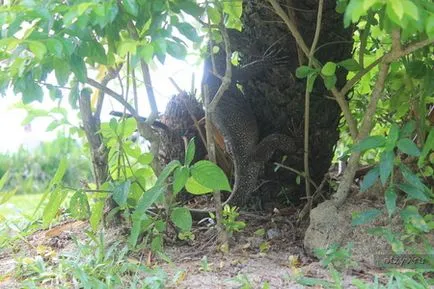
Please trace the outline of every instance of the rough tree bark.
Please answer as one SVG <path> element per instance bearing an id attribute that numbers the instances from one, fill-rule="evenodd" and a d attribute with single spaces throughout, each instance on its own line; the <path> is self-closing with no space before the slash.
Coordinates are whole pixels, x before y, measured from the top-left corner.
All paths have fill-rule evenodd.
<path id="1" fill-rule="evenodd" d="M 261 138 L 271 133 L 279 133 L 288 135 L 294 138 L 299 148 L 297 153 L 289 157 L 284 164 L 303 172 L 303 141 L 305 81 L 295 78 L 295 69 L 301 65 L 307 65 L 307 59 L 299 50 L 293 38 L 279 16 L 275 14 L 268 2 L 259 0 L 244 0 L 242 21 L 244 26 L 243 37 L 238 40 L 244 42 L 235 46 L 240 47 L 241 64 L 245 65 L 262 58 L 266 53 L 275 53 L 278 58 L 286 57 L 284 65 L 279 65 L 258 75 L 252 79 L 241 82 L 245 96 L 253 109 L 258 122 Z M 322 81 L 318 77 L 311 96 L 310 109 L 310 152 L 311 178 L 319 184 L 330 165 L 335 145 L 339 137 L 338 126 L 341 114 L 337 103 L 333 100 L 327 98 L 328 93 Z M 336 0 L 326 0 L 324 4 L 324 10 L 321 33 L 315 57 L 323 63 L 327 61 L 340 61 L 351 57 L 352 41 L 352 31 L 343 29 L 342 15 L 335 12 Z M 318 4 L 318 0 L 302 1 L 280 0 L 280 4 L 295 21 L 306 43 L 310 46 L 314 37 Z M 285 181 L 291 186 L 295 184 L 296 174 L 282 169 L 276 177 L 273 166 L 269 165 L 265 173 L 268 178 L 274 179 L 280 182 Z M 337 87 L 341 87 L 345 80 L 346 71 L 337 71 Z M 280 162 L 281 156 L 276 155 L 275 160 Z M 296 191 L 303 190 L 301 186 Z"/>

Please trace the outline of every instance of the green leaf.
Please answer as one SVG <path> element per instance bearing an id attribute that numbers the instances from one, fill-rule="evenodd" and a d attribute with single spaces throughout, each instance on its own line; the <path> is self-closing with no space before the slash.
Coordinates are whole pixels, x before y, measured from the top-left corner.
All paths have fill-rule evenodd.
<path id="1" fill-rule="evenodd" d="M 189 177 L 189 171 L 187 167 L 180 167 L 175 170 L 174 174 L 173 191 L 174 195 L 178 194 L 184 187 Z"/>
<path id="2" fill-rule="evenodd" d="M 91 210 L 91 215 L 89 221 L 90 224 L 92 229 L 94 232 L 97 231 L 99 225 L 102 219 L 104 211 L 105 202 L 105 198 L 97 201 L 96 201 Z"/>
<path id="3" fill-rule="evenodd" d="M 42 60 L 47 52 L 47 49 L 45 45 L 41 42 L 37 41 L 28 41 L 28 45 L 29 49 L 35 56 L 38 60 Z"/>
<path id="4" fill-rule="evenodd" d="M 7 192 L 0 192 L 0 205 L 5 204 L 10 198 L 14 196 L 17 191 L 17 188 L 16 188 L 12 190 Z"/>
<path id="5" fill-rule="evenodd" d="M 181 207 L 177 207 L 172 210 L 170 217 L 172 222 L 183 232 L 187 232 L 191 230 L 192 226 L 192 217 L 190 211 L 186 208 Z"/>
<path id="6" fill-rule="evenodd" d="M 328 62 L 322 67 L 321 72 L 324 76 L 331 76 L 335 75 L 337 64 L 333 62 Z"/>
<path id="7" fill-rule="evenodd" d="M 242 0 L 234 0 L 230 1 L 223 1 L 223 12 L 227 13 L 228 15 L 233 17 L 236 18 L 240 18 L 242 14 Z"/>
<path id="8" fill-rule="evenodd" d="M 426 158 L 430 151 L 434 151 L 434 128 L 432 127 L 431 127 L 424 145 L 422 149 L 422 151 L 418 160 L 418 164 L 419 168 L 421 168 Z"/>
<path id="9" fill-rule="evenodd" d="M 148 44 L 139 48 L 139 52 L 138 53 L 143 60 L 148 64 L 150 63 L 153 57 L 154 53 L 154 46 L 150 44 Z"/>
<path id="10" fill-rule="evenodd" d="M 411 140 L 407 138 L 402 139 L 398 140 L 397 145 L 400 151 L 408 155 L 417 157 L 418 156 L 420 155 L 420 152 L 418 148 L 415 143 Z"/>
<path id="11" fill-rule="evenodd" d="M 196 147 L 195 146 L 195 138 L 193 138 L 189 141 L 185 155 L 185 159 L 184 164 L 185 166 L 189 166 L 193 160 L 194 159 Z"/>
<path id="12" fill-rule="evenodd" d="M 385 194 L 385 202 L 389 217 L 391 217 L 395 211 L 396 209 L 396 205 L 397 195 L 393 187 L 391 186 L 389 186 L 386 191 Z"/>
<path id="13" fill-rule="evenodd" d="M 383 136 L 369 136 L 361 141 L 357 144 L 353 146 L 352 151 L 357 152 L 363 152 L 370 149 L 376 148 L 380 148 L 384 146 L 386 142 L 386 138 Z"/>
<path id="14" fill-rule="evenodd" d="M 177 59 L 179 59 L 183 60 L 187 54 L 187 50 L 185 46 L 177 42 L 167 40 L 166 42 L 167 44 L 167 53 L 173 57 Z"/>
<path id="15" fill-rule="evenodd" d="M 352 215 L 352 225 L 354 226 L 366 224 L 373 221 L 379 216 L 381 215 L 381 211 L 377 209 L 372 209 L 362 212 L 354 212 Z"/>
<path id="16" fill-rule="evenodd" d="M 48 38 L 46 42 L 46 46 L 49 52 L 53 55 L 61 59 L 63 51 L 63 46 L 61 41 L 55 38 Z"/>
<path id="17" fill-rule="evenodd" d="M 198 183 L 193 177 L 189 177 L 185 185 L 186 190 L 190 193 L 194 195 L 202 195 L 207 194 L 213 192 L 213 190 Z"/>
<path id="18" fill-rule="evenodd" d="M 221 18 L 221 16 L 217 8 L 207 6 L 207 14 L 212 24 L 220 24 Z"/>
<path id="19" fill-rule="evenodd" d="M 360 65 L 355 59 L 351 58 L 350 58 L 337 63 L 337 65 L 342 67 L 349 71 L 358 71 L 362 69 Z"/>
<path id="20" fill-rule="evenodd" d="M 135 55 L 137 51 L 137 48 L 139 43 L 136 41 L 132 39 L 123 39 L 119 44 L 117 51 L 120 57 L 125 57 L 128 53 L 132 55 Z"/>
<path id="21" fill-rule="evenodd" d="M 227 178 L 223 171 L 215 164 L 207 160 L 203 160 L 198 162 L 191 167 L 191 174 L 194 179 L 200 184 L 211 189 L 215 190 L 219 190 L 232 191 L 230 186 Z"/>
<path id="22" fill-rule="evenodd" d="M 113 199 L 121 208 L 125 208 L 127 204 L 127 201 L 130 190 L 131 183 L 128 179 L 127 181 L 120 183 L 116 184 L 113 190 Z"/>
<path id="23" fill-rule="evenodd" d="M 404 0 L 402 3 L 404 10 L 405 14 L 409 15 L 412 18 L 417 21 L 419 20 L 419 13 L 418 8 L 412 1 Z"/>
<path id="24" fill-rule="evenodd" d="M 401 212 L 401 216 L 404 220 L 405 222 L 410 224 L 414 226 L 416 228 L 422 231 L 427 233 L 429 232 L 429 228 L 427 224 L 423 218 L 419 213 L 417 208 L 414 206 L 409 206 L 402 210 Z"/>
<path id="25" fill-rule="evenodd" d="M 152 163 L 154 157 L 152 153 L 144 153 L 140 155 L 138 159 L 138 162 L 143 165 L 148 165 Z"/>
<path id="26" fill-rule="evenodd" d="M 61 86 L 63 86 L 68 82 L 69 76 L 71 72 L 69 64 L 59 59 L 55 59 L 54 62 L 55 75 L 57 80 L 57 83 Z"/>
<path id="27" fill-rule="evenodd" d="M 395 155 L 393 151 L 384 151 L 381 155 L 380 159 L 379 170 L 381 183 L 384 185 L 386 184 L 387 180 L 391 174 L 393 169 Z"/>
<path id="28" fill-rule="evenodd" d="M 398 188 L 406 193 L 410 199 L 415 199 L 419 200 L 423 202 L 428 202 L 429 200 L 429 198 L 425 195 L 423 191 L 412 185 L 407 183 L 403 183 L 405 184 L 400 184 L 399 183 Z"/>
<path id="29" fill-rule="evenodd" d="M 390 6 L 393 11 L 398 17 L 401 20 L 404 14 L 404 10 L 403 1 L 399 0 L 400 1 L 394 0 L 388 0 L 388 1 L 387 5 Z"/>
<path id="30" fill-rule="evenodd" d="M 0 190 L 2 190 L 4 186 L 9 179 L 10 175 L 10 171 L 8 171 L 10 170 L 6 171 L 3 175 L 0 180 Z"/>
<path id="31" fill-rule="evenodd" d="M 317 71 L 316 70 L 308 66 L 301 66 L 296 69 L 296 77 L 302 79 L 302 78 L 306 78 L 308 75 L 312 74 Z"/>
<path id="32" fill-rule="evenodd" d="M 71 198 L 69 206 L 69 210 L 71 214 L 72 217 L 76 219 L 86 219 L 89 217 L 90 213 L 90 208 L 87 196 L 85 193 L 81 191 L 77 191 Z"/>
<path id="33" fill-rule="evenodd" d="M 195 1 L 191 2 L 189 1 L 185 1 L 187 2 L 182 2 L 178 5 L 181 7 L 178 7 L 186 13 L 195 17 L 198 17 L 203 15 L 204 9 L 198 5 Z"/>
<path id="34" fill-rule="evenodd" d="M 365 15 L 367 11 L 363 9 L 363 4 L 364 0 L 354 0 L 350 1 L 345 11 L 344 18 L 344 25 L 346 29 L 351 23 L 352 22 L 354 23 L 358 21 L 361 16 Z"/>
<path id="35" fill-rule="evenodd" d="M 80 82 L 85 83 L 87 82 L 87 69 L 85 63 L 81 57 L 74 53 L 74 54 L 71 55 L 71 58 L 69 64 L 71 69 L 75 76 Z"/>
<path id="36" fill-rule="evenodd" d="M 428 18 L 425 23 L 425 30 L 429 38 L 430 39 L 434 39 L 434 14 L 431 14 Z"/>
<path id="37" fill-rule="evenodd" d="M 37 84 L 35 82 L 31 81 L 26 84 L 25 88 L 22 92 L 22 100 L 24 104 L 27 104 L 36 101 L 42 102 L 44 93 L 43 92 L 42 88 Z"/>
<path id="38" fill-rule="evenodd" d="M 419 178 L 408 169 L 405 165 L 401 164 L 400 165 L 400 169 L 403 176 L 407 183 L 411 184 L 416 187 L 421 191 L 426 192 L 424 193 L 430 194 L 430 192 L 431 190 L 427 188 Z"/>
<path id="39" fill-rule="evenodd" d="M 414 120 L 410 120 L 401 128 L 400 133 L 400 138 L 407 138 L 411 137 L 411 136 L 414 131 L 416 127 L 416 123 Z"/>
<path id="40" fill-rule="evenodd" d="M 183 22 L 185 23 L 179 23 L 175 25 L 181 34 L 182 34 L 188 39 L 194 42 L 198 42 L 200 41 L 200 37 L 198 35 L 196 30 L 191 24 L 187 23 Z"/>
<path id="41" fill-rule="evenodd" d="M 324 84 L 326 88 L 330 90 L 331 89 L 334 87 L 337 81 L 337 77 L 334 75 L 332 76 L 325 76 L 324 79 Z"/>
<path id="42" fill-rule="evenodd" d="M 364 177 L 362 182 L 360 186 L 360 191 L 363 192 L 364 192 L 374 185 L 378 179 L 379 175 L 379 167 L 375 166 L 377 167 L 372 168 Z"/>
<path id="43" fill-rule="evenodd" d="M 44 226 L 48 226 L 55 218 L 58 213 L 60 207 L 63 202 L 67 196 L 67 191 L 60 188 L 61 187 L 56 187 L 51 193 L 49 197 L 49 201 L 44 209 L 42 219 Z"/>
<path id="44" fill-rule="evenodd" d="M 385 151 L 391 151 L 395 148 L 397 140 L 398 140 L 399 136 L 399 128 L 396 124 L 392 124 L 388 135 L 386 141 L 385 147 Z"/>
<path id="45" fill-rule="evenodd" d="M 314 85 L 315 81 L 317 78 L 318 74 L 314 73 L 316 74 L 312 74 L 308 75 L 307 80 L 307 89 L 309 93 L 310 91 L 310 94 L 313 90 Z"/>
<path id="46" fill-rule="evenodd" d="M 123 0 L 124 7 L 126 12 L 132 15 L 137 17 L 138 15 L 139 8 L 136 0 Z"/>

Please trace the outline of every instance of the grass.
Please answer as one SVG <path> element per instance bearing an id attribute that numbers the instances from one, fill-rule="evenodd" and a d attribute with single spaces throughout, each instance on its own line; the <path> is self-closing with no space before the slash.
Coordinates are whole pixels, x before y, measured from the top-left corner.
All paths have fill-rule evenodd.
<path id="1" fill-rule="evenodd" d="M 32 215 L 34 212 L 43 194 L 28 194 L 26 195 L 15 195 L 4 204 L 0 206 L 0 219 L 12 220 L 20 218 L 24 215 Z"/>

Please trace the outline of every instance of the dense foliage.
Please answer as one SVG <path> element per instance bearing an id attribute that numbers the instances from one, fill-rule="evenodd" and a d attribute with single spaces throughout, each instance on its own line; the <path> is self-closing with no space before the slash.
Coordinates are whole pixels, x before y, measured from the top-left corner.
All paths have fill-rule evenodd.
<path id="1" fill-rule="evenodd" d="M 163 64 L 167 56 L 184 59 L 189 49 L 199 49 L 204 39 L 225 43 L 227 49 L 226 27 L 241 28 L 242 1 L 200 1 L 186 0 L 162 1 L 129 0 L 119 1 L 46 1 L 26 0 L 7 3 L 0 7 L 0 92 L 5 93 L 9 88 L 26 103 L 41 101 L 48 96 L 64 108 L 66 98 L 73 109 L 80 109 L 84 132 L 73 128 L 71 134 L 82 139 L 89 149 L 83 151 L 69 138 L 62 138 L 28 155 L 22 150 L 12 156 L 0 156 L 0 190 L 7 188 L 6 198 L 12 197 L 15 185 L 22 192 L 39 191 L 44 193 L 38 207 L 42 212 L 42 224 L 45 228 L 56 220 L 63 203 L 69 200 L 67 213 L 75 219 L 88 219 L 94 232 L 99 230 L 104 216 L 108 220 L 121 216 L 130 229 L 125 254 L 139 245 L 160 253 L 164 252 L 164 237 L 171 225 L 176 229 L 178 238 L 184 240 L 194 238 L 190 211 L 176 202 L 176 195 L 182 190 L 198 195 L 220 190 L 231 191 L 230 185 L 221 168 L 206 159 L 192 164 L 195 152 L 194 140 L 185 145 L 185 160 L 174 160 L 162 168 L 158 167 L 157 153 L 152 147 L 155 143 L 149 124 L 137 117 L 137 88 L 146 90 L 152 119 L 157 115 L 149 65 L 158 60 Z M 390 219 L 400 215 L 405 231 L 396 233 L 391 227 L 376 228 L 372 233 L 384 236 L 395 253 L 419 252 L 422 243 L 422 253 L 432 254 L 434 250 L 428 239 L 434 228 L 434 214 L 429 210 L 433 204 L 434 131 L 432 119 L 434 100 L 434 47 L 434 6 L 431 1 L 417 0 L 338 0 L 337 10 L 343 14 L 343 26 L 354 25 L 354 58 L 335 62 L 319 63 L 315 58 L 315 42 L 308 48 L 289 18 L 281 16 L 302 51 L 308 59 L 308 63 L 301 63 L 296 76 L 306 79 L 306 95 L 307 99 L 315 81 L 322 81 L 341 108 L 344 116 L 338 154 L 349 161 L 337 194 L 338 205 L 346 200 L 360 159 L 372 166 L 360 185 L 362 193 L 379 181 L 384 188 L 385 208 Z M 115 280 L 104 280 L 104 274 L 75 262 L 62 262 L 70 273 L 64 274 L 85 286 L 120 284 L 119 278 L 128 270 L 118 264 L 120 257 L 109 254 L 104 258 L 103 242 L 96 240 L 100 256 L 91 255 L 90 262 L 97 264 L 115 263 L 114 270 Z M 134 117 L 102 123 L 99 117 L 105 94 L 123 104 Z M 226 231 L 231 234 L 243 229 L 245 224 L 237 220 L 237 209 L 226 206 L 221 214 L 217 206 L 217 218 L 222 217 Z M 327 265 L 336 279 L 332 282 L 318 284 L 336 288 L 341 277 L 332 265 L 336 258 L 348 256 L 346 251 L 334 248 L 322 253 L 322 257 L 331 260 Z M 411 276 L 395 272 L 391 276 L 391 287 L 398 282 L 409 288 L 418 282 L 425 284 L 425 271 L 421 270 Z M 374 221 L 381 213 L 381 209 L 364 212 L 354 212 L 353 226 Z M 151 150 L 146 151 L 129 137 L 137 130 L 151 141 Z M 336 87 L 336 69 L 348 70 L 348 81 L 341 90 Z M 44 261 L 39 259 L 31 265 L 31 274 L 43 274 Z M 90 153 L 96 181 L 90 181 L 85 153 Z M 108 87 L 109 80 L 119 79 L 121 94 Z M 108 198 L 117 205 L 107 214 L 103 212 Z M 53 121 L 49 130 L 70 124 L 63 121 Z M 162 288 L 164 276 L 153 286 L 146 284 L 142 288 Z M 281 14 L 277 1 L 269 0 L 270 8 Z M 87 180 L 84 185 L 79 184 L 81 176 Z M 230 73 L 222 76 L 223 83 Z M 368 286 L 359 282 L 360 288 Z M 44 190 L 39 186 L 46 182 Z M 88 135 L 97 136 L 97 141 Z"/>

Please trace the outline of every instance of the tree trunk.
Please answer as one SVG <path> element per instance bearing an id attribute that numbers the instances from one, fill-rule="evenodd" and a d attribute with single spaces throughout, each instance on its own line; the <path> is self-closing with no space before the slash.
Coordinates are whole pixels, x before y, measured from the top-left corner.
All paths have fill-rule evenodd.
<path id="1" fill-rule="evenodd" d="M 306 85 L 305 80 L 295 78 L 295 70 L 301 65 L 307 65 L 307 59 L 297 47 L 294 39 L 281 19 L 275 13 L 267 1 L 259 0 L 246 0 L 244 3 L 242 20 L 244 28 L 242 32 L 243 37 L 238 39 L 239 43 L 233 44 L 239 49 L 241 66 L 258 60 L 271 53 L 278 63 L 273 68 L 258 74 L 254 77 L 244 81 L 240 81 L 245 95 L 252 108 L 257 119 L 261 139 L 272 133 L 285 134 L 295 139 L 298 149 L 297 153 L 288 157 L 284 164 L 300 171 L 304 171 L 303 161 L 304 100 Z M 319 184 L 330 166 L 334 151 L 334 147 L 339 137 L 338 126 L 341 114 L 337 102 L 325 97 L 329 95 L 322 81 L 318 76 L 311 96 L 310 119 L 310 170 L 313 181 Z M 323 19 L 318 47 L 315 57 L 323 64 L 328 61 L 340 61 L 351 57 L 352 41 L 352 31 L 343 27 L 342 15 L 335 12 L 336 0 L 325 0 Z M 306 42 L 309 46 L 314 38 L 318 0 L 302 1 L 280 0 L 280 4 L 295 21 Z M 265 171 L 266 178 L 286 183 L 290 186 L 295 186 L 296 174 L 280 169 L 276 175 L 273 164 L 269 163 Z M 337 70 L 338 87 L 345 82 L 346 71 Z M 275 154 L 274 161 L 282 160 L 282 155 Z M 295 188 L 297 192 L 303 191 L 303 186 Z"/>

